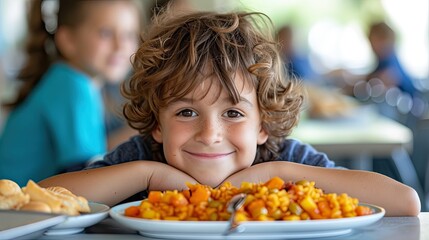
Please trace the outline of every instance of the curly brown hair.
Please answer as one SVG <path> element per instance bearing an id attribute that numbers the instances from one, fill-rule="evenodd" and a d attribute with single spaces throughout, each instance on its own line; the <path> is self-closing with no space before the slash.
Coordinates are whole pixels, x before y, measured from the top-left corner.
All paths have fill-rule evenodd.
<path id="1" fill-rule="evenodd" d="M 137 129 L 142 135 L 149 136 L 159 122 L 159 111 L 170 103 L 185 96 L 210 76 L 215 76 L 212 81 L 217 81 L 229 95 L 234 104 L 238 103 L 240 91 L 236 87 L 234 83 L 234 77 L 239 71 L 256 91 L 261 116 L 262 126 L 270 136 L 266 143 L 258 147 L 258 152 L 254 163 L 272 160 L 278 156 L 279 142 L 289 135 L 292 129 L 298 122 L 299 114 L 303 101 L 302 87 L 298 80 L 290 78 L 286 75 L 283 64 L 277 50 L 278 46 L 271 35 L 272 23 L 268 16 L 262 13 L 254 12 L 219 13 L 211 12 L 197 12 L 179 15 L 168 10 L 154 18 L 153 23 L 142 43 L 135 55 L 133 61 L 134 73 L 130 80 L 122 86 L 122 93 L 128 101 L 124 107 L 123 112 L 131 127 Z M 163 148 L 157 146 L 158 151 Z"/>

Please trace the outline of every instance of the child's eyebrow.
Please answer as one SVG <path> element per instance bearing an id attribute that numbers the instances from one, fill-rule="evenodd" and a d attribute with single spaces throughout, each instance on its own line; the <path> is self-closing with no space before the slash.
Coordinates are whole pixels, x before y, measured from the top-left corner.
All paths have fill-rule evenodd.
<path id="1" fill-rule="evenodd" d="M 254 107 L 252 103 L 247 98 L 240 96 L 240 102 L 242 102 L 249 106 L 251 108 L 253 108 Z"/>
<path id="2" fill-rule="evenodd" d="M 185 97 L 176 100 L 170 103 L 170 105 L 179 104 L 177 103 L 182 103 L 193 104 L 196 100 L 192 98 L 189 98 Z M 244 97 L 240 96 L 239 104 L 240 102 L 245 103 L 246 106 L 247 104 L 249 108 L 253 108 L 253 104 L 249 100 Z M 226 96 L 226 97 L 216 100 L 216 102 L 228 103 L 232 103 L 232 101 L 230 97 Z"/>

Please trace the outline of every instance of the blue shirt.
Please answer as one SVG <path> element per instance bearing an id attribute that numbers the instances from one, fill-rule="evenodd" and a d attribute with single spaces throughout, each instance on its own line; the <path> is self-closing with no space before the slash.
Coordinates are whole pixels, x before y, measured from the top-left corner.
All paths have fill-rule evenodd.
<path id="1" fill-rule="evenodd" d="M 378 59 L 379 61 L 374 73 L 385 71 L 389 72 L 390 76 L 392 76 L 396 82 L 398 88 L 403 91 L 408 93 L 412 96 L 414 96 L 416 92 L 416 89 L 413 84 L 413 80 L 411 76 L 406 72 L 400 63 L 395 53 L 396 52 L 392 52 L 384 57 L 385 58 Z"/>
<path id="2" fill-rule="evenodd" d="M 86 161 L 95 155 L 104 154 L 106 150 L 105 126 L 103 121 L 103 104 L 100 92 L 93 84 L 88 76 L 72 68 L 64 63 L 56 63 L 51 66 L 31 93 L 22 103 L 9 114 L 3 130 L 0 134 L 0 178 L 10 179 L 17 182 L 21 186 L 25 185 L 29 179 L 37 181 L 56 174 L 66 168 Z"/>

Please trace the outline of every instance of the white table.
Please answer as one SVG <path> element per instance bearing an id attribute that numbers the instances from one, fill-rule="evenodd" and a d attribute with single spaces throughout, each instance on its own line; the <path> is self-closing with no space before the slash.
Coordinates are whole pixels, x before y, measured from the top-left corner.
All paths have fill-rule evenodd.
<path id="1" fill-rule="evenodd" d="M 387 159 L 392 159 L 399 173 L 402 182 L 414 188 L 418 193 L 423 202 L 424 198 L 423 189 L 418 179 L 416 171 L 409 155 L 409 151 L 412 151 L 413 134 L 411 130 L 405 126 L 395 121 L 380 115 L 372 107 L 363 107 L 358 109 L 351 115 L 347 117 L 335 119 L 315 119 L 303 118 L 296 128 L 293 131 L 291 137 L 313 146 L 319 151 L 327 154 L 329 158 L 333 160 L 344 159 L 350 159 L 351 163 L 351 168 L 371 171 L 373 160 L 376 157 Z"/>
<path id="2" fill-rule="evenodd" d="M 376 223 L 369 226 L 355 229 L 349 234 L 335 237 L 323 238 L 324 239 L 340 239 L 359 240 L 363 239 L 368 240 L 377 240 L 382 239 L 397 240 L 401 240 L 405 239 L 410 240 L 420 240 L 429 239 L 429 212 L 421 212 L 418 217 L 385 217 Z M 95 240 L 102 239 L 152 239 L 140 235 L 135 231 L 126 228 L 110 218 L 107 219 L 93 226 L 86 229 L 86 231 L 78 234 L 59 236 L 43 236 L 39 239 L 49 240 L 54 239 L 72 240 L 76 239 L 91 239 Z M 268 234 L 266 239 L 270 239 L 270 235 Z"/>
<path id="3" fill-rule="evenodd" d="M 355 111 L 355 115 L 342 118 L 328 119 L 315 119 L 303 118 L 298 125 L 293 131 L 291 137 L 296 138 L 302 141 L 310 144 L 320 151 L 327 153 L 333 159 L 359 155 L 366 152 L 374 157 L 382 157 L 389 156 L 395 148 L 405 148 L 408 152 L 412 148 L 413 134 L 411 130 L 405 126 L 393 120 L 378 114 L 370 108 L 366 107 L 359 110 Z"/>

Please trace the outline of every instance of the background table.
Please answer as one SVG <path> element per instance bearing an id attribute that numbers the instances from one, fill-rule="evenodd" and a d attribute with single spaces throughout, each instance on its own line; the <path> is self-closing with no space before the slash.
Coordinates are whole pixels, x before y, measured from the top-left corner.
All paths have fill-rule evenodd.
<path id="1" fill-rule="evenodd" d="M 323 119 L 303 119 L 293 131 L 291 137 L 296 138 L 312 145 L 318 150 L 326 153 L 332 158 L 352 157 L 366 153 L 374 157 L 383 157 L 390 156 L 393 151 L 398 148 L 403 148 L 409 152 L 412 146 L 413 136 L 412 131 L 405 126 L 395 121 L 380 115 L 373 113 L 367 113 L 372 115 L 362 116 L 358 116 L 351 118 Z M 367 167 L 372 167 L 369 166 L 361 165 Z"/>
<path id="2" fill-rule="evenodd" d="M 314 119 L 304 118 L 293 131 L 291 137 L 311 145 L 319 151 L 327 154 L 329 158 L 335 161 L 341 159 L 346 159 L 350 161 L 350 168 L 356 169 L 373 171 L 372 164 L 374 158 L 387 159 L 391 159 L 396 167 L 401 181 L 415 189 L 421 198 L 423 207 L 425 197 L 422 186 L 417 176 L 416 170 L 408 152 L 412 150 L 413 134 L 411 130 L 405 126 L 397 122 L 379 114 L 372 107 L 363 107 L 358 109 L 352 114 L 346 117 L 330 119 Z"/>
<path id="3" fill-rule="evenodd" d="M 429 239 L 429 212 L 423 212 L 417 217 L 385 217 L 376 223 L 366 227 L 353 229 L 350 234 L 334 237 L 330 237 L 327 239 L 340 239 L 359 240 L 363 239 L 368 240 L 376 239 L 403 240 L 418 240 Z M 123 227 L 111 218 L 107 218 L 107 219 L 98 224 L 86 229 L 85 232 L 73 235 L 55 236 L 43 236 L 39 239 L 51 240 L 56 239 L 68 240 L 73 239 L 88 239 L 93 240 L 116 239 L 150 239 L 137 234 L 135 231 Z M 270 238 L 268 234 L 266 238 Z M 323 240 L 327 238 L 319 238 Z"/>

